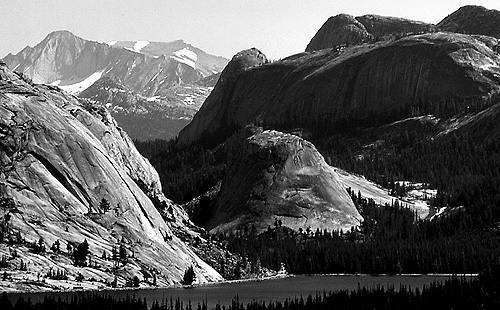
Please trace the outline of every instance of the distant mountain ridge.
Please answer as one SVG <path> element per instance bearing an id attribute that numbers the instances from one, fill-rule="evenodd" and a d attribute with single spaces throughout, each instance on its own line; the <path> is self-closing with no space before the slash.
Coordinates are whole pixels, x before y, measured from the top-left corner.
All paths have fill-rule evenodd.
<path id="1" fill-rule="evenodd" d="M 182 40 L 177 40 L 170 42 L 131 41 L 124 41 L 108 42 L 106 43 L 113 47 L 121 47 L 155 57 L 159 57 L 165 55 L 200 70 L 206 76 L 220 72 L 229 61 L 223 57 L 215 56 L 207 53 L 202 50 L 187 43 Z"/>
<path id="2" fill-rule="evenodd" d="M 123 82 L 142 95 L 151 96 L 161 93 L 163 89 L 173 84 L 193 83 L 199 79 L 221 71 L 227 62 L 224 58 L 211 55 L 180 40 L 171 42 L 125 41 L 104 43 L 82 39 L 68 31 L 54 31 L 46 36 L 41 42 L 34 47 L 27 47 L 15 55 L 9 54 L 3 59 L 11 69 L 23 73 L 37 83 L 54 84 L 73 93 L 77 93 L 82 90 L 68 87 L 86 81 L 91 84 L 89 80 L 96 80 L 104 75 L 111 76 Z"/>
<path id="3" fill-rule="evenodd" d="M 227 59 L 209 54 L 181 40 L 170 42 L 122 41 L 105 43 L 82 39 L 68 31 L 55 31 L 46 36 L 42 41 L 33 47 L 26 47 L 16 55 L 8 54 L 3 61 L 14 71 L 22 73 L 36 83 L 50 84 L 86 99 L 109 106 L 121 125 L 135 139 L 169 139 L 175 137 L 180 129 L 187 124 L 216 83 L 219 73 L 227 63 Z M 130 96 L 116 95 L 125 89 Z M 124 99 L 131 99 L 129 103 L 123 103 Z M 113 85 L 109 84 L 110 79 L 114 81 Z M 100 78 L 105 80 L 99 84 Z"/>

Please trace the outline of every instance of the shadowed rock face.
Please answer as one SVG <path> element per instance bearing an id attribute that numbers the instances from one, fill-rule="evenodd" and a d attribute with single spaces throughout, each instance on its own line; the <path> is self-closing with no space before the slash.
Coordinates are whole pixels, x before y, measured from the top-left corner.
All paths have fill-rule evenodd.
<path id="1" fill-rule="evenodd" d="M 232 91 L 237 84 L 239 76 L 244 72 L 267 63 L 267 57 L 257 49 L 253 48 L 242 51 L 235 55 L 223 71 L 214 89 L 209 96 L 200 109 L 200 111 L 195 114 L 196 122 L 192 122 L 193 126 L 186 126 L 179 135 L 182 139 L 183 144 L 192 142 L 194 137 L 199 137 L 206 128 L 205 125 L 212 123 L 216 125 L 221 123 L 231 117 L 228 112 L 225 106 L 231 99 L 232 95 Z M 209 134 L 220 129 L 218 126 L 208 130 Z M 218 142 L 221 142 L 232 133 L 229 133 L 221 138 Z"/>
<path id="2" fill-rule="evenodd" d="M 317 229 L 348 229 L 359 224 L 362 219 L 343 185 L 339 182 L 337 174 L 332 168 L 326 164 L 323 158 L 312 144 L 296 136 L 275 131 L 259 131 L 240 141 L 237 148 L 239 152 L 230 162 L 230 166 L 217 197 L 215 214 L 209 222 L 209 227 L 214 231 L 221 231 L 241 229 L 245 226 L 254 225 L 259 232 L 265 229 L 277 219 L 281 220 L 284 225 L 296 230 L 310 227 L 313 231 Z"/>
<path id="3" fill-rule="evenodd" d="M 358 17 L 354 17 L 346 14 L 340 14 L 329 18 L 312 39 L 306 48 L 306 52 L 310 52 L 328 48 L 334 48 L 343 45 L 353 45 L 381 40 L 390 36 L 414 34 L 430 32 L 436 31 L 437 27 L 426 23 L 399 18 L 374 15 L 366 15 Z"/>
<path id="4" fill-rule="evenodd" d="M 201 282 L 221 279 L 220 275 L 195 255 L 188 245 L 176 235 L 179 231 L 185 236 L 197 236 L 186 225 L 189 221 L 184 211 L 163 196 L 158 175 L 150 163 L 138 153 L 129 137 L 119 127 L 103 107 L 82 104 L 74 97 L 53 87 L 30 84 L 8 70 L 4 64 L 0 66 L 0 196 L 12 198 L 15 203 L 15 210 L 12 214 L 12 228 L 21 233 L 30 243 L 42 237 L 48 246 L 60 239 L 62 249 L 66 249 L 66 243 L 81 243 L 85 238 L 89 242 L 91 252 L 99 258 L 103 250 L 110 254 L 113 246 L 123 241 L 129 251 L 134 251 L 136 259 L 120 272 L 122 277 L 137 275 L 142 278 L 140 270 L 144 268 L 158 271 L 158 281 L 164 284 L 174 284 L 181 280 L 184 270 L 191 265 L 195 266 Z M 33 262 L 33 272 L 52 266 L 58 266 L 58 262 L 48 258 L 42 265 Z M 105 213 L 98 202 L 104 198 L 110 202 L 111 208 Z M 94 276 L 107 281 L 113 281 L 113 275 L 102 272 Z M 80 270 L 86 278 L 92 275 L 92 270 Z M 102 261 L 103 268 L 107 266 L 113 262 Z"/>
<path id="5" fill-rule="evenodd" d="M 356 17 L 356 20 L 363 24 L 368 32 L 377 38 L 382 38 L 385 36 L 415 34 L 433 32 L 437 31 L 437 26 L 428 23 L 400 18 L 375 15 L 365 15 L 363 16 Z"/>
<path id="6" fill-rule="evenodd" d="M 480 6 L 464 6 L 459 9 L 442 20 L 438 25 L 441 30 L 460 33 L 484 35 L 500 38 L 500 11 L 496 10 L 489 10 Z"/>
<path id="7" fill-rule="evenodd" d="M 327 48 L 333 48 L 340 45 L 350 45 L 364 43 L 373 41 L 374 37 L 367 30 L 364 25 L 357 20 L 352 16 L 345 14 L 341 14 L 330 18 L 329 18 L 318 31 L 306 48 L 306 52 L 310 52 Z"/>
<path id="8" fill-rule="evenodd" d="M 355 46 L 337 50 L 324 50 L 309 54 L 300 54 L 286 58 L 281 61 L 243 70 L 229 82 L 220 81 L 190 124 L 181 131 L 179 138 L 181 145 L 197 141 L 212 145 L 222 141 L 238 128 L 254 123 L 277 129 L 290 129 L 301 127 L 319 134 L 327 134 L 367 124 L 372 126 L 409 117 L 432 114 L 442 118 L 473 109 L 479 110 L 489 105 L 491 96 L 500 90 L 500 56 L 493 48 L 498 44 L 497 39 L 447 33 L 432 33 L 406 37 L 400 40 Z"/>

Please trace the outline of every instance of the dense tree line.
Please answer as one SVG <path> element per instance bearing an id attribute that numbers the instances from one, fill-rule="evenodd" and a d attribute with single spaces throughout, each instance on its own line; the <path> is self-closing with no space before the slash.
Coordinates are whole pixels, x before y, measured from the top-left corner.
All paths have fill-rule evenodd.
<path id="1" fill-rule="evenodd" d="M 365 176 L 378 184 L 394 190 L 394 180 L 409 180 L 428 183 L 439 191 L 434 203 L 435 208 L 446 207 L 456 208 L 463 206 L 479 226 L 491 224 L 500 220 L 500 140 L 493 137 L 487 137 L 488 132 L 472 135 L 465 133 L 450 134 L 445 137 L 431 138 L 437 133 L 432 126 L 421 126 L 415 129 L 399 129 L 382 133 L 375 130 L 369 131 L 352 131 L 326 137 L 310 138 L 331 165 Z M 176 141 L 157 141 L 136 142 L 141 153 L 147 157 L 158 171 L 166 196 L 179 203 L 183 203 L 200 195 L 217 184 L 224 177 L 227 159 L 231 156 L 229 150 L 220 147 L 210 150 L 198 144 L 183 148 L 176 147 Z M 370 142 L 378 139 L 384 142 L 380 146 L 366 147 Z"/>
<path id="2" fill-rule="evenodd" d="M 227 241 L 229 250 L 248 258 L 251 264 L 261 264 L 266 267 L 278 269 L 283 261 L 289 271 L 295 273 L 347 272 L 388 273 L 477 272 L 479 267 L 493 264 L 499 255 L 500 244 L 497 224 L 500 220 L 500 141 L 491 126 L 477 131 L 458 132 L 436 137 L 436 127 L 419 124 L 416 128 L 376 131 L 354 131 L 312 140 L 330 164 L 364 176 L 388 188 L 396 195 L 403 195 L 406 189 L 394 182 L 400 180 L 409 180 L 428 183 L 439 191 L 431 203 L 434 208 L 446 207 L 455 211 L 438 220 L 428 221 L 416 220 L 414 214 L 401 206 L 375 207 L 372 201 L 364 200 L 354 192 L 353 199 L 363 214 L 365 221 L 359 230 L 347 233 L 333 232 L 294 232 L 283 227 L 274 227 L 260 236 L 252 233 L 251 226 L 247 231 L 219 237 Z M 209 150 L 199 146 L 177 149 L 174 142 L 169 143 L 157 142 L 139 144 L 140 151 L 149 158 L 160 172 L 167 196 L 174 197 L 181 202 L 197 196 L 221 179 L 225 172 L 225 161 L 232 153 L 220 148 Z"/>
<path id="3" fill-rule="evenodd" d="M 398 180 L 409 180 L 428 183 L 434 188 L 438 189 L 438 194 L 433 204 L 436 208 L 449 207 L 453 208 L 462 207 L 478 227 L 495 223 L 500 219 L 500 140 L 496 138 L 480 137 L 466 133 L 454 134 L 434 139 L 426 135 L 422 136 L 422 130 L 412 131 L 405 130 L 392 133 L 383 137 L 385 142 L 381 147 L 363 148 L 363 139 L 347 135 L 331 137 L 328 141 L 318 142 L 320 150 L 332 165 L 363 175 L 381 185 L 390 188 Z"/>
<path id="4" fill-rule="evenodd" d="M 226 242 L 229 250 L 247 258 L 253 264 L 258 264 L 278 270 L 283 262 L 288 271 L 295 274 L 340 273 L 394 274 L 399 273 L 475 273 L 485 266 L 491 266 L 497 263 L 500 256 L 500 233 L 492 228 L 473 228 L 470 219 L 462 213 L 435 221 L 419 220 L 415 213 L 409 209 L 396 205 L 378 207 L 373 201 L 362 198 L 359 194 L 351 192 L 353 199 L 365 220 L 360 227 L 349 232 L 335 231 L 294 231 L 286 227 L 281 226 L 279 221 L 262 234 L 257 234 L 256 230 L 251 227 L 243 231 L 219 235 L 218 239 Z"/>
<path id="5" fill-rule="evenodd" d="M 483 274 L 479 279 L 470 279 L 452 278 L 442 283 L 434 283 L 421 289 L 412 289 L 408 287 L 390 288 L 381 287 L 371 288 L 359 287 L 355 290 L 344 290 L 318 293 L 302 297 L 294 297 L 281 301 L 274 301 L 270 302 L 255 300 L 245 305 L 236 296 L 229 305 L 216 304 L 212 309 L 219 310 L 223 309 L 232 310 L 292 310 L 327 309 L 437 309 L 469 310 L 474 309 L 498 309 L 500 305 L 500 283 L 497 270 Z M 146 299 L 138 299 L 134 296 L 121 299 L 97 293 L 78 295 L 66 299 L 51 297 L 46 297 L 43 301 L 36 303 L 21 298 L 13 306 L 5 292 L 0 299 L 0 308 L 4 310 L 35 310 L 55 309 L 64 310 L 69 309 L 73 310 L 94 309 L 147 310 L 149 305 Z M 205 310 L 209 309 L 207 302 L 195 305 L 189 301 L 175 300 L 169 299 L 160 302 L 156 300 L 150 304 L 150 310 Z"/>
<path id="6" fill-rule="evenodd" d="M 148 158 L 159 174 L 163 190 L 167 197 L 178 203 L 184 203 L 204 193 L 217 183 L 224 176 L 225 166 L 225 156 L 222 152 L 215 150 L 209 150 L 200 145 L 194 145 L 184 148 L 180 148 L 176 147 L 176 140 L 167 141 L 161 140 L 145 141 L 147 142 L 136 141 L 134 142 L 141 154 Z"/>

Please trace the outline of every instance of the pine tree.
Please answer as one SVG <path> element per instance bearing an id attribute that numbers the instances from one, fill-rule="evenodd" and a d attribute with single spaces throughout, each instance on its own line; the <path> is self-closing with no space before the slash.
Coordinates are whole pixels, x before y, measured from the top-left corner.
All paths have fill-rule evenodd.
<path id="1" fill-rule="evenodd" d="M 193 266 L 190 266 L 185 272 L 181 283 L 184 285 L 189 285 L 193 284 L 196 279 L 196 274 L 195 274 Z"/>
<path id="2" fill-rule="evenodd" d="M 99 205 L 103 213 L 107 213 L 105 212 L 109 211 L 110 207 L 110 203 L 104 198 L 102 198 Z"/>
<path id="3" fill-rule="evenodd" d="M 76 247 L 73 252 L 73 257 L 74 265 L 77 266 L 86 266 L 86 264 L 87 256 L 90 254 L 89 247 L 87 240 L 86 239 Z"/>

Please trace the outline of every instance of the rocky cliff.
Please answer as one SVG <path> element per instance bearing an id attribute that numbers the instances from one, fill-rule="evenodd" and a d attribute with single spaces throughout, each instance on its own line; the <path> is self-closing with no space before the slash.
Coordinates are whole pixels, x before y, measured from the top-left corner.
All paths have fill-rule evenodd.
<path id="1" fill-rule="evenodd" d="M 413 116 L 433 114 L 439 117 L 448 117 L 455 114 L 470 111 L 478 111 L 491 104 L 490 98 L 500 91 L 500 56 L 495 49 L 499 42 L 495 38 L 446 33 L 430 33 L 405 37 L 401 39 L 295 55 L 274 63 L 253 66 L 261 63 L 256 56 L 244 56 L 255 58 L 249 67 L 240 67 L 232 73 L 231 69 L 241 56 L 236 55 L 223 73 L 217 85 L 191 123 L 182 130 L 179 137 L 179 143 L 188 144 L 197 141 L 213 145 L 222 141 L 237 128 L 253 123 L 278 129 L 291 129 L 299 127 L 321 135 L 347 130 L 368 124 L 372 126 Z M 224 75 L 232 77 L 225 81 Z"/>
<path id="2" fill-rule="evenodd" d="M 430 32 L 435 32 L 438 28 L 431 24 L 399 18 L 374 15 L 367 15 L 356 17 L 346 14 L 339 14 L 328 19 L 311 40 L 306 49 L 306 53 L 327 48 L 333 48 L 344 45 L 353 45 L 383 40 L 391 37 Z"/>
<path id="3" fill-rule="evenodd" d="M 462 7 L 445 18 L 437 25 L 441 30 L 460 33 L 484 35 L 500 38 L 500 11 L 496 10 L 489 10 L 483 7 L 470 5 Z"/>
<path id="4" fill-rule="evenodd" d="M 193 264 L 200 282 L 213 281 L 221 279 L 218 273 L 196 256 L 186 241 L 200 237 L 189 228 L 190 223 L 184 211 L 163 196 L 158 176 L 148 161 L 139 154 L 132 142 L 103 107 L 81 102 L 74 97 L 54 87 L 33 84 L 12 72 L 2 63 L 0 67 L 0 161 L 1 166 L 0 191 L 2 202 L 2 218 L 8 213 L 11 218 L 4 231 L 17 253 L 8 261 L 14 277 L 19 277 L 17 284 L 22 285 L 22 278 L 35 280 L 37 274 L 46 274 L 50 269 L 67 271 L 72 281 L 81 273 L 86 282 L 91 278 L 100 283 L 110 283 L 117 276 L 119 285 L 123 285 L 126 279 L 137 275 L 144 285 L 155 278 L 158 284 L 176 284 L 181 280 L 185 269 Z M 68 245 L 75 245 L 88 240 L 91 253 L 87 268 L 72 266 Z M 29 251 L 31 242 L 40 242 L 47 249 L 56 242 L 60 242 L 61 254 L 48 250 L 46 255 Z M 128 258 L 117 265 L 111 258 L 112 248 L 124 246 Z M 0 252 L 9 257 L 14 254 L 4 244 L 0 244 Z M 27 270 L 15 271 L 21 260 L 28 265 Z M 109 208 L 103 207 L 102 198 L 109 202 Z M 50 287 L 50 283 L 39 285 Z"/>
<path id="5" fill-rule="evenodd" d="M 264 230 L 278 219 L 285 226 L 295 229 L 329 230 L 348 229 L 359 224 L 362 219 L 335 171 L 325 163 L 323 158 L 312 144 L 296 136 L 270 130 L 263 131 L 259 129 L 238 142 L 238 151 L 229 162 L 229 168 L 216 199 L 214 216 L 208 221 L 208 226 L 215 232 L 241 229 L 246 226 L 254 225 L 258 231 Z"/>

